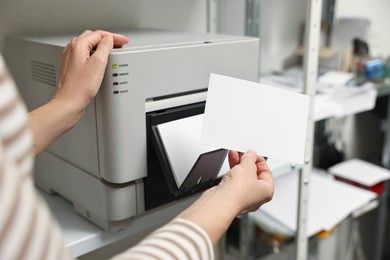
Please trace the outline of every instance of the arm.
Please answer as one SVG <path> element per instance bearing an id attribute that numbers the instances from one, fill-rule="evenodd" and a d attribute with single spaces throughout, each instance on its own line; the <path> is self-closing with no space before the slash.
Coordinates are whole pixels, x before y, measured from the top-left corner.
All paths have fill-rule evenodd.
<path id="1" fill-rule="evenodd" d="M 85 109 L 90 102 L 96 95 L 102 82 L 109 54 L 113 47 L 120 47 L 127 43 L 128 39 L 124 36 L 103 31 L 86 31 L 79 36 L 73 38 L 64 50 L 61 57 L 60 79 L 58 89 L 53 99 L 46 104 L 36 109 L 29 113 L 29 126 L 33 133 L 34 143 L 34 153 L 38 154 L 48 147 L 51 143 L 64 133 L 73 127 L 79 120 L 83 114 Z M 91 51 L 96 48 L 95 52 L 91 55 Z"/>
<path id="2" fill-rule="evenodd" d="M 201 197 L 191 206 L 177 217 L 191 221 L 205 230 L 214 245 L 218 242 L 236 216 L 247 212 L 256 210 L 263 204 L 271 200 L 273 195 L 274 190 L 272 173 L 263 157 L 257 156 L 255 152 L 251 150 L 244 154 L 240 154 L 232 151 L 229 152 L 229 163 L 232 168 L 223 178 L 219 185 L 212 188 L 203 193 Z"/>

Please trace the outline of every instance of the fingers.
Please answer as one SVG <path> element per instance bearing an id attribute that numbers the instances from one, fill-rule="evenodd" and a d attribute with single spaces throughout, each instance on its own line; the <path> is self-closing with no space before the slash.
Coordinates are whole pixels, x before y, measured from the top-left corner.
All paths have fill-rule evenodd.
<path id="1" fill-rule="evenodd" d="M 262 159 L 257 161 L 256 164 L 258 176 L 258 180 L 262 180 L 269 183 L 273 183 L 273 179 L 272 172 L 269 167 L 264 158 L 262 157 L 261 157 Z"/>
<path id="2" fill-rule="evenodd" d="M 64 50 L 62 56 L 63 61 L 66 61 L 68 59 L 72 49 L 76 50 L 77 53 L 83 52 L 77 56 L 80 57 L 89 58 L 92 49 L 97 48 L 93 56 L 93 59 L 103 61 L 98 63 L 105 65 L 108 56 L 113 47 L 120 47 L 128 42 L 128 38 L 125 36 L 104 31 L 100 30 L 94 31 L 86 30 L 78 36 L 73 38 Z M 62 62 L 66 64 L 68 62 Z"/>
<path id="3" fill-rule="evenodd" d="M 105 68 L 108 56 L 112 49 L 113 45 L 113 39 L 112 35 L 107 35 L 103 37 L 103 38 L 98 44 L 96 50 L 92 56 L 93 59 L 97 59 L 101 61 L 103 61 L 102 64 Z"/>
<path id="4" fill-rule="evenodd" d="M 73 38 L 63 51 L 62 55 L 64 59 L 68 58 L 69 54 L 69 50 L 74 49 L 78 49 L 84 53 L 83 56 L 87 59 L 90 55 L 90 53 L 94 48 L 102 43 L 103 48 L 102 49 L 102 54 L 108 55 L 107 48 L 111 49 L 114 47 L 121 47 L 128 42 L 128 38 L 125 36 L 100 30 L 94 31 L 86 30 L 77 37 Z M 107 39 L 108 35 L 111 39 Z"/>
<path id="5" fill-rule="evenodd" d="M 235 151 L 233 150 L 229 150 L 228 158 L 229 160 L 229 164 L 230 168 L 232 168 L 238 164 L 240 163 L 241 158 L 244 154 L 245 153 Z"/>
<path id="6" fill-rule="evenodd" d="M 125 36 L 118 34 L 113 33 L 112 36 L 113 34 L 114 42 L 114 46 L 115 48 L 119 48 L 128 43 L 129 39 Z"/>
<path id="7" fill-rule="evenodd" d="M 244 154 L 243 155 L 241 158 L 241 162 L 249 160 L 250 161 L 256 162 L 257 158 L 257 154 L 256 154 L 255 150 L 251 149 L 249 150 Z"/>
<path id="8" fill-rule="evenodd" d="M 256 152 L 253 150 L 249 150 L 248 152 L 244 153 L 239 152 L 231 150 L 229 152 L 229 158 L 228 156 L 230 168 L 232 169 L 237 166 L 247 168 L 252 168 L 252 166 L 254 170 L 252 171 L 255 171 L 255 164 L 257 157 Z"/>
<path id="9" fill-rule="evenodd" d="M 238 152 L 236 151 L 230 150 L 228 156 L 229 164 L 230 168 L 232 168 L 240 162 L 240 157 Z"/>
<path id="10" fill-rule="evenodd" d="M 264 173 L 262 176 L 258 176 L 258 179 L 262 179 L 264 174 L 266 182 L 267 181 L 271 178 L 272 180 L 272 172 L 268 166 L 265 157 L 257 155 L 255 150 L 251 149 L 252 150 L 249 150 L 245 153 L 246 154 L 231 150 L 229 152 L 229 158 L 228 156 L 230 168 L 232 168 L 237 165 L 239 164 L 244 167 L 253 167 L 253 165 L 256 165 L 256 169 L 257 175 Z"/>
<path id="11" fill-rule="evenodd" d="M 78 36 L 78 38 L 81 38 L 93 32 L 90 30 L 85 30 L 83 33 Z"/>
<path id="12" fill-rule="evenodd" d="M 87 30 L 71 40 L 64 49 L 61 55 L 60 74 L 60 79 L 58 85 L 59 90 L 56 94 L 56 99 L 61 98 L 74 104 L 79 108 L 84 109 L 96 94 L 98 91 L 102 81 L 109 54 L 114 46 L 121 46 L 129 41 L 125 36 L 104 31 L 95 31 Z M 92 49 L 96 50 L 91 54 Z M 83 74 L 89 77 L 80 76 Z"/>
<path id="13" fill-rule="evenodd" d="M 239 152 L 232 150 L 230 150 L 228 156 L 230 168 L 232 168 L 236 165 L 244 161 L 246 161 L 248 160 L 253 163 L 258 162 L 266 161 L 264 157 L 260 156 L 257 155 L 255 150 L 251 149 L 245 153 Z"/>
<path id="14" fill-rule="evenodd" d="M 117 47 L 121 47 L 128 42 L 128 38 L 125 36 L 118 34 L 108 32 L 106 31 L 99 30 L 95 31 L 86 31 L 81 34 L 78 39 L 83 41 L 87 43 L 91 51 L 105 36 L 110 35 L 113 37 L 113 46 Z"/>
<path id="15" fill-rule="evenodd" d="M 274 191 L 273 179 L 271 170 L 270 170 L 264 157 L 257 155 L 255 150 L 249 150 L 245 153 L 241 154 L 235 151 L 229 151 L 229 163 L 234 166 L 227 175 L 226 174 L 220 183 L 233 190 L 232 194 L 238 194 L 235 203 L 239 207 L 239 211 L 241 214 L 247 212 L 257 210 L 262 205 L 272 199 Z"/>

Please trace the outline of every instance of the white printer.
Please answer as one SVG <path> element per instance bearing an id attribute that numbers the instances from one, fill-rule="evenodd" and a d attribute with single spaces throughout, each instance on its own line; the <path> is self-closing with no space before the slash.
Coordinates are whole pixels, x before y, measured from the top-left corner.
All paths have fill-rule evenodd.
<path id="1" fill-rule="evenodd" d="M 180 190 L 176 185 L 170 172 L 168 160 L 158 136 L 155 126 L 162 123 L 203 113 L 207 92 L 208 81 L 210 73 L 217 73 L 257 82 L 258 70 L 259 41 L 257 38 L 221 35 L 187 33 L 148 29 L 119 32 L 128 36 L 130 40 L 129 44 L 111 52 L 101 88 L 96 98 L 87 108 L 84 115 L 78 124 L 37 157 L 35 171 L 36 183 L 48 191 L 59 193 L 73 203 L 75 210 L 105 230 L 113 231 L 118 230 L 130 224 L 132 219 L 152 209 L 160 207 L 207 188 L 217 183 L 218 179 L 197 178 L 190 189 Z M 47 102 L 55 93 L 59 76 L 59 59 L 62 51 L 73 35 L 66 35 L 23 37 L 7 37 L 6 42 L 6 60 L 29 110 L 31 110 Z M 197 170 L 203 171 L 208 168 L 218 170 L 221 165 L 212 165 L 214 161 L 221 161 L 227 153 L 217 149 Z"/>

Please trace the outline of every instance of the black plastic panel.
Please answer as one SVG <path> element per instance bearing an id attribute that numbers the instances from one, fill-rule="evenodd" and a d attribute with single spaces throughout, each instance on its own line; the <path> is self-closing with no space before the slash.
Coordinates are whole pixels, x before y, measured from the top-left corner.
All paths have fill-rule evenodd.
<path id="1" fill-rule="evenodd" d="M 148 164 L 148 176 L 144 179 L 145 189 L 145 209 L 149 210 L 170 202 L 193 194 L 205 190 L 210 187 L 217 184 L 220 180 L 217 176 L 227 154 L 226 150 L 221 149 L 202 154 L 198 159 L 191 171 L 179 189 L 176 184 L 174 177 L 170 168 L 168 159 L 162 141 L 159 137 L 158 131 L 156 126 L 163 123 L 179 119 L 204 113 L 205 102 L 204 102 L 189 105 L 151 113 L 146 115 L 147 129 L 147 142 Z"/>

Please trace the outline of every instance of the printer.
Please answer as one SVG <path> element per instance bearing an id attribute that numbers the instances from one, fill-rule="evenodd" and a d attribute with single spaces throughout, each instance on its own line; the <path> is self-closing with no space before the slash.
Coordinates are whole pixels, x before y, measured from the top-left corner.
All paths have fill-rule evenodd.
<path id="1" fill-rule="evenodd" d="M 194 171 L 198 174 L 209 169 L 213 178 L 204 178 L 197 176 L 189 181 L 190 185 L 184 189 L 178 187 L 171 173 L 169 160 L 156 126 L 168 122 L 203 114 L 204 110 L 210 72 L 253 81 L 257 81 L 258 71 L 259 38 L 213 34 L 188 33 L 149 29 L 137 29 L 118 33 L 126 35 L 131 40 L 123 48 L 113 49 L 109 56 L 108 63 L 99 93 L 87 108 L 83 117 L 75 127 L 61 137 L 37 157 L 35 167 L 35 183 L 46 191 L 58 193 L 71 202 L 76 211 L 103 229 L 109 231 L 119 230 L 131 224 L 132 220 L 145 214 L 149 211 L 198 193 L 217 183 L 219 179 L 213 173 L 221 168 L 221 162 L 226 156 L 226 152 L 221 149 L 202 154 L 204 161 Z M 55 93 L 59 77 L 60 54 L 74 34 L 62 34 L 64 35 L 7 37 L 6 42 L 6 60 L 29 111 L 49 101 Z"/>

